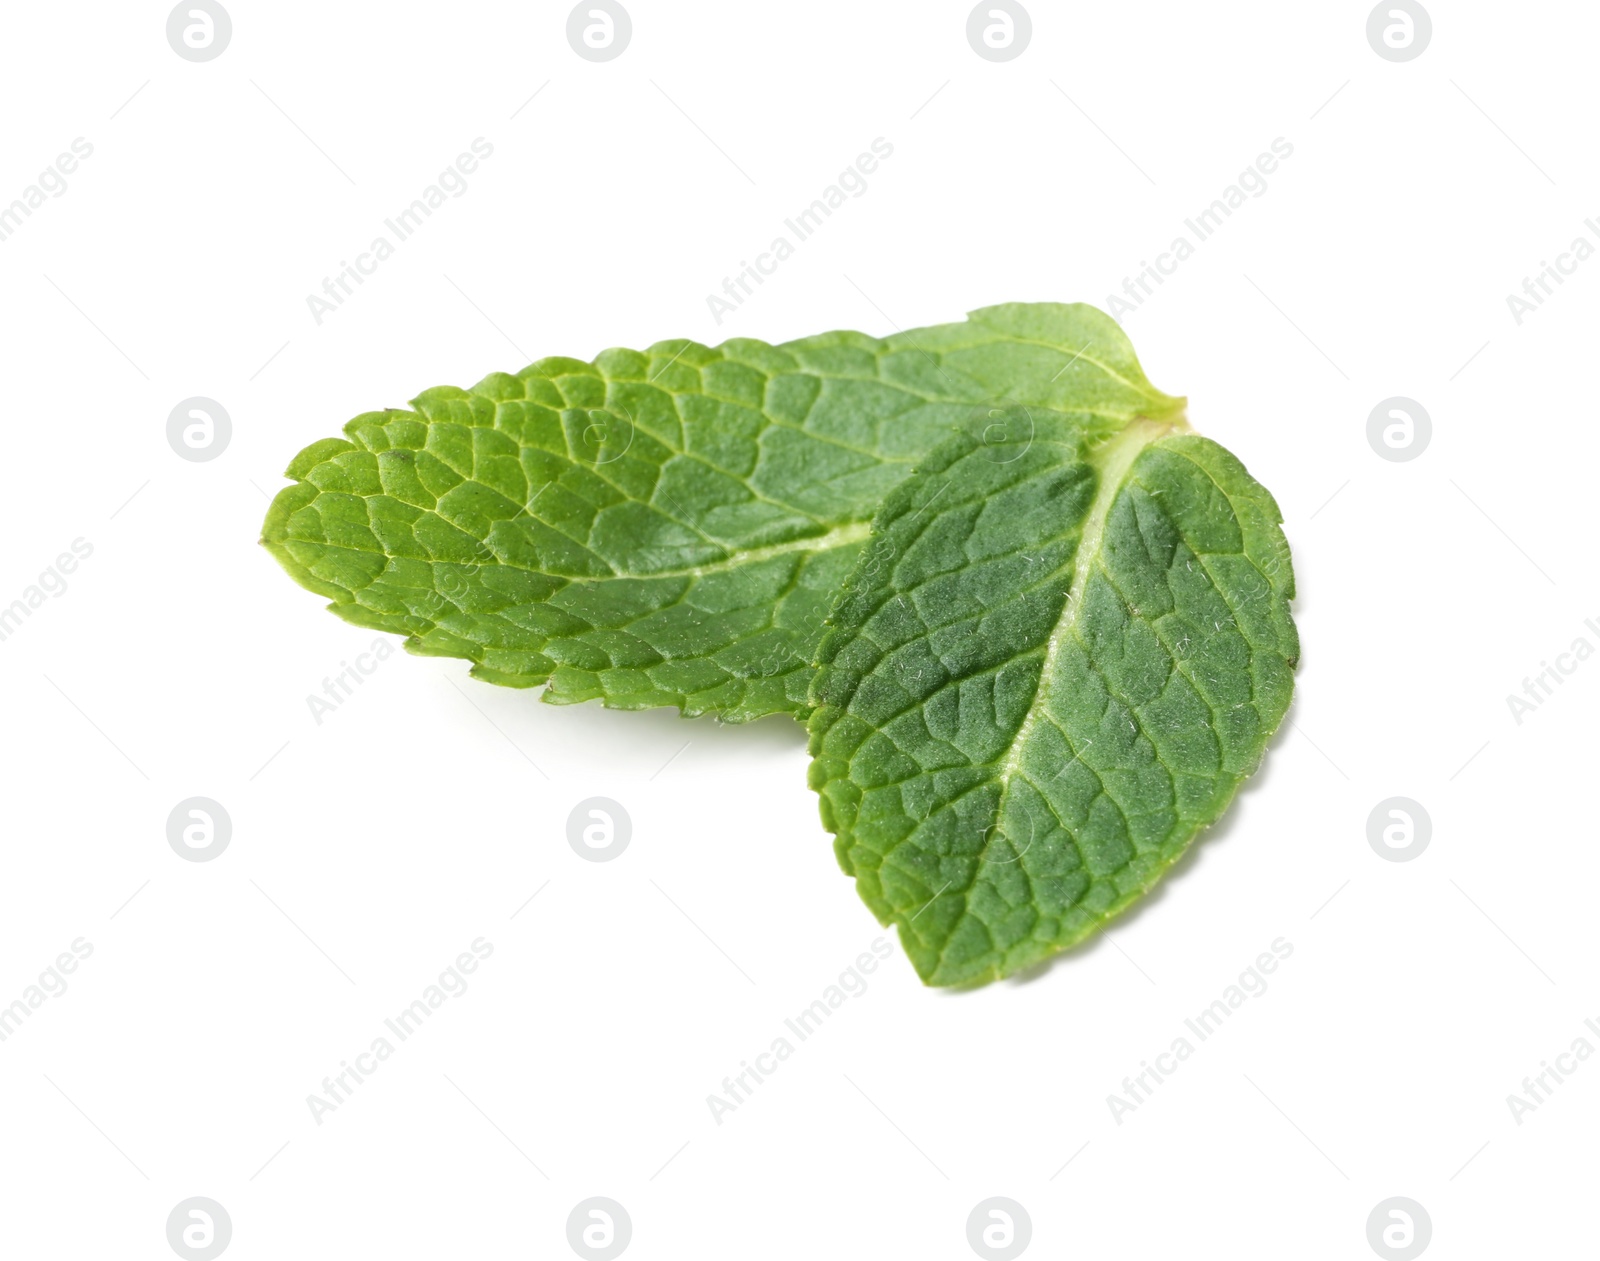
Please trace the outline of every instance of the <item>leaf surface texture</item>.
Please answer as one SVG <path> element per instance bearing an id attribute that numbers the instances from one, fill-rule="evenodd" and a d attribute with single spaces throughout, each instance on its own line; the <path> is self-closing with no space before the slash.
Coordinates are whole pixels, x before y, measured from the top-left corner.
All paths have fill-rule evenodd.
<path id="1" fill-rule="evenodd" d="M 1288 605 L 1295 587 L 1277 505 L 1235 457 L 1189 429 L 1179 412 L 1152 407 L 1152 415 L 1117 424 L 1043 417 L 1029 438 L 952 437 L 888 498 L 820 647 L 810 723 L 811 777 L 840 862 L 881 922 L 897 925 L 907 954 L 928 984 L 966 985 L 1006 976 L 1081 941 L 1149 890 L 1225 807 L 1257 765 L 1288 707 L 1299 647 Z"/>

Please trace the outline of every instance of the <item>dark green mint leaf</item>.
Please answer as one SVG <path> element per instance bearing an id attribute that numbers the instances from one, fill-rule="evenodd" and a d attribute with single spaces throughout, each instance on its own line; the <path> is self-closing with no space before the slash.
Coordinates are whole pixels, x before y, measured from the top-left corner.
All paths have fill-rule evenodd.
<path id="1" fill-rule="evenodd" d="M 1032 434 L 986 443 L 966 434 L 948 440 L 888 499 L 819 649 L 810 726 L 811 776 L 841 864 L 881 922 L 896 925 L 911 961 L 929 984 L 974 984 L 1005 976 L 1079 942 L 1146 892 L 1222 811 L 1259 763 L 1289 704 L 1299 644 L 1288 606 L 1295 587 L 1275 501 L 1233 456 L 1170 414 L 1106 428 L 1044 418 Z"/>

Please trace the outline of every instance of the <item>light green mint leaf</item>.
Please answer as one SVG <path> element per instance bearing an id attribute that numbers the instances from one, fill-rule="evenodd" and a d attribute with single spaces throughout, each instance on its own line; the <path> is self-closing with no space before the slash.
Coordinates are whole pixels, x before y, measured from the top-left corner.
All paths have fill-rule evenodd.
<path id="1" fill-rule="evenodd" d="M 1289 705 L 1299 640 L 1288 609 L 1295 587 L 1277 505 L 1236 458 L 1170 414 L 1106 430 L 1045 418 L 1032 433 L 988 442 L 963 434 L 942 445 L 886 502 L 819 649 L 810 726 L 811 776 L 841 864 L 881 922 L 897 925 L 904 949 L 927 984 L 966 985 L 1004 977 L 1081 941 L 1149 890 L 1225 807 L 1257 765 Z"/>
<path id="2" fill-rule="evenodd" d="M 1151 388 L 1119 328 L 1093 307 L 1016 303 L 976 311 L 965 322 L 902 332 L 884 339 L 840 331 L 779 345 L 738 338 L 713 349 L 685 339 L 605 352 L 592 362 L 547 358 L 514 375 L 492 374 L 470 389 L 429 389 L 407 409 L 366 413 L 296 457 L 265 521 L 263 542 L 302 585 L 332 600 L 331 610 L 354 624 L 405 635 L 411 652 L 469 659 L 478 678 L 514 686 L 547 685 L 543 699 L 633 708 L 668 705 L 737 722 L 777 711 L 805 717 L 813 657 L 827 613 L 857 561 L 879 504 L 957 426 L 1000 435 L 1031 425 L 1035 411 L 1070 413 L 1089 426 L 1177 413 L 1183 404 Z"/>

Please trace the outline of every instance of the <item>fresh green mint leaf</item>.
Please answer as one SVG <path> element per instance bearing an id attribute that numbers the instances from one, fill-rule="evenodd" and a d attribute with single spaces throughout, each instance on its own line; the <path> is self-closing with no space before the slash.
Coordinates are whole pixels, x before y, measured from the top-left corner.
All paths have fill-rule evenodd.
<path id="1" fill-rule="evenodd" d="M 739 338 L 713 348 L 685 339 L 605 352 L 592 361 L 546 358 L 516 374 L 492 374 L 473 387 L 428 389 L 408 409 L 368 412 L 296 456 L 265 521 L 263 542 L 301 584 L 332 601 L 331 610 L 356 625 L 402 634 L 412 652 L 470 659 L 476 677 L 511 686 L 547 685 L 542 699 L 562 703 L 595 699 L 626 710 L 666 705 L 735 722 L 779 712 L 806 717 L 814 654 L 829 610 L 859 558 L 881 501 L 951 432 L 962 427 L 999 442 L 1057 411 L 1092 427 L 1176 414 L 1183 404 L 1151 387 L 1116 323 L 1089 306 L 1015 303 L 976 311 L 964 322 L 901 332 L 883 339 L 839 331 L 779 345 Z"/>
<path id="2" fill-rule="evenodd" d="M 820 645 L 810 724 L 811 774 L 840 863 L 880 921 L 897 925 L 904 948 L 925 983 L 971 985 L 1012 974 L 1081 941 L 1144 894 L 1220 814 L 1260 761 L 1289 704 L 1299 648 L 1289 606 L 1295 588 L 1278 506 L 1236 458 L 1170 413 L 1099 427 L 1045 417 L 1027 434 L 959 435 L 940 447 L 887 500 Z"/>

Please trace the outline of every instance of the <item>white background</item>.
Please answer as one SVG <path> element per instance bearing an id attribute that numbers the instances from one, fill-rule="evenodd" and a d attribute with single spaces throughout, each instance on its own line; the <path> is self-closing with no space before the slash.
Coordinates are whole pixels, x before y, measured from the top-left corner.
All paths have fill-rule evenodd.
<path id="1" fill-rule="evenodd" d="M 606 65 L 582 61 L 565 42 L 566 5 L 234 3 L 232 45 L 205 65 L 174 55 L 159 3 L 7 6 L 0 203 L 10 202 L 79 135 L 95 152 L 0 248 L 5 427 L 0 604 L 11 602 L 77 537 L 94 553 L 0 648 L 7 819 L 0 862 L 0 1003 L 11 1001 L 79 936 L 95 953 L 0 1049 L 0 1234 L 15 1257 L 170 1257 L 163 1223 L 179 1200 L 208 1195 L 232 1216 L 231 1258 L 567 1256 L 566 1215 L 585 1196 L 613 1197 L 633 1218 L 631 1257 L 967 1257 L 966 1215 L 985 1196 L 1014 1198 L 1033 1220 L 1032 1256 L 1363 1257 L 1372 1206 L 1400 1194 L 1427 1208 L 1436 1257 L 1570 1256 L 1590 1247 L 1600 1062 L 1589 1061 L 1519 1127 L 1505 1099 L 1600 1017 L 1594 933 L 1594 661 L 1518 726 L 1504 699 L 1600 617 L 1592 528 L 1600 262 L 1588 263 L 1518 327 L 1505 299 L 1600 212 L 1592 6 L 1436 2 L 1428 51 L 1396 65 L 1368 47 L 1365 3 L 1032 4 L 1032 46 L 1003 65 L 970 50 L 965 2 L 632 3 L 632 46 Z M 1294 155 L 1126 324 L 1150 376 L 1278 496 L 1297 566 L 1304 655 L 1291 719 L 1224 823 L 1136 914 L 1036 976 L 960 995 L 924 989 L 899 953 L 721 1126 L 705 1100 L 880 935 L 820 828 L 800 729 L 781 718 L 742 728 L 589 707 L 560 708 L 467 679 L 465 663 L 395 655 L 319 726 L 305 699 L 376 637 L 332 618 L 255 543 L 287 460 L 355 414 L 540 358 L 678 337 L 783 339 L 846 326 L 880 335 L 1010 300 L 1105 301 L 1279 136 Z M 894 156 L 721 328 L 705 299 L 879 135 Z M 429 1024 L 319 1126 L 305 1100 L 479 936 L 495 953 Z M 480 135 L 493 158 L 320 327 L 305 300 Z M 1114 1122 L 1106 1099 L 1280 936 L 1294 955 L 1145 1105 Z M 568 811 L 592 794 L 624 804 L 634 839 L 616 862 L 582 862 L 565 841 Z M 195 794 L 226 806 L 234 838 L 216 862 L 185 863 L 166 844 L 168 811 Z M 226 406 L 234 437 L 216 461 L 185 463 L 166 444 L 167 412 L 193 394 Z M 1420 459 L 1386 463 L 1366 443 L 1367 413 L 1393 394 L 1422 402 L 1435 430 Z M 1424 804 L 1434 839 L 1415 862 L 1383 862 L 1367 844 L 1367 814 L 1393 794 Z"/>

